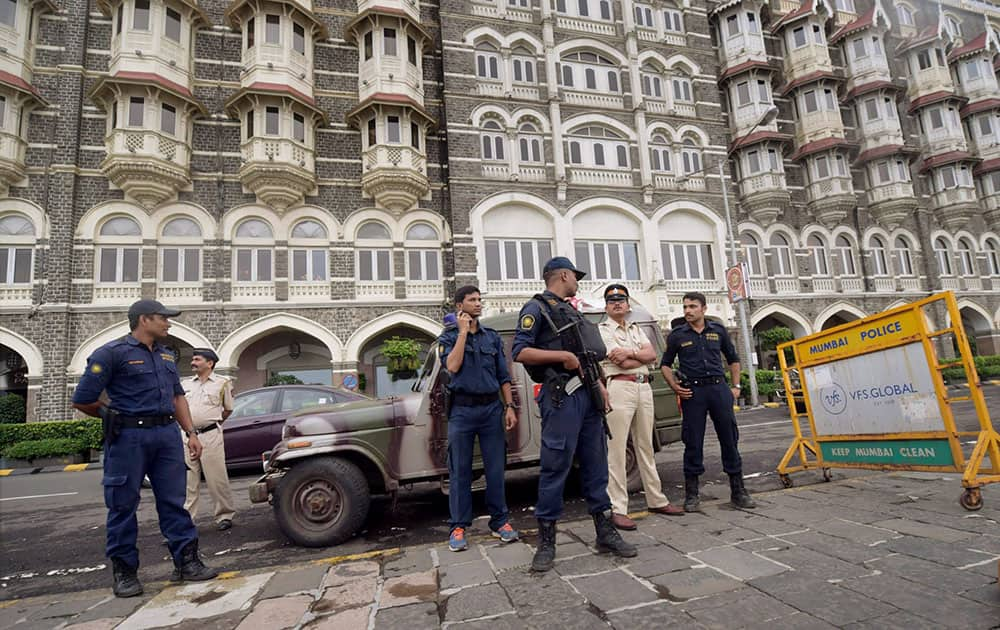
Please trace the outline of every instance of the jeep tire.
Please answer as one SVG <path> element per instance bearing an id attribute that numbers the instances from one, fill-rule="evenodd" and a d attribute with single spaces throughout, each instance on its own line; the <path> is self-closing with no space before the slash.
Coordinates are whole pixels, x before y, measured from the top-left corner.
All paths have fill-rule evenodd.
<path id="1" fill-rule="evenodd" d="M 370 505 L 369 487 L 366 478 L 356 465 L 344 459 L 333 457 L 317 457 L 297 463 L 286 473 L 277 486 L 273 503 L 276 519 L 283 533 L 297 545 L 308 547 L 322 547 L 340 544 L 350 538 L 361 528 L 367 517 Z"/>

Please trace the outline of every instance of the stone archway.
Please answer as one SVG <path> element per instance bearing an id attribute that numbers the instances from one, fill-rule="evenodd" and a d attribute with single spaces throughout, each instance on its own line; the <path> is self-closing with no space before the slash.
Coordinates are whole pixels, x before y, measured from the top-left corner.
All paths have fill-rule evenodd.
<path id="1" fill-rule="evenodd" d="M 794 339 L 811 334 L 811 324 L 798 313 L 786 307 L 775 304 L 771 304 L 759 309 L 751 315 L 751 321 L 753 325 L 753 339 L 759 367 L 763 369 L 777 369 L 778 362 L 776 350 L 768 348 L 763 348 L 759 341 L 762 333 L 777 327 L 784 327 L 790 330 Z"/>
<path id="2" fill-rule="evenodd" d="M 0 395 L 11 394 L 24 399 L 23 418 L 11 418 L 17 420 L 33 421 L 37 419 L 38 398 L 41 387 L 44 362 L 41 353 L 35 345 L 22 336 L 6 329 L 0 328 Z"/>
<path id="3" fill-rule="evenodd" d="M 1000 333 L 994 331 L 989 317 L 985 311 L 977 306 L 969 304 L 960 305 L 961 320 L 973 354 L 978 356 L 983 355 L 1000 354 Z"/>

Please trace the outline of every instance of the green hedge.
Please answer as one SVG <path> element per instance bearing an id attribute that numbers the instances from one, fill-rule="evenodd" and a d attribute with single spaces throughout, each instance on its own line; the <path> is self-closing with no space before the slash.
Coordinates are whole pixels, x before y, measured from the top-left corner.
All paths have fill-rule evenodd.
<path id="1" fill-rule="evenodd" d="M 26 402 L 24 398 L 16 394 L 10 393 L 0 396 L 0 423 L 24 423 L 26 419 Z"/>
<path id="2" fill-rule="evenodd" d="M 23 424 L 0 424 L 0 449 L 5 449 L 12 444 L 35 441 L 57 439 L 71 439 L 81 441 L 81 450 L 87 448 L 102 449 L 102 431 L 101 420 L 96 418 L 87 418 L 82 420 L 51 422 L 39 422 Z"/>
<path id="3" fill-rule="evenodd" d="M 7 458 L 30 460 L 45 457 L 55 457 L 83 453 L 89 448 L 84 440 L 76 438 L 49 438 L 45 439 L 33 440 L 19 442 L 6 447 L 2 452 L 3 456 Z"/>
<path id="4" fill-rule="evenodd" d="M 757 369 L 755 373 L 759 395 L 766 396 L 774 393 L 778 389 L 779 385 L 783 387 L 779 371 Z M 748 396 L 750 389 L 748 372 L 742 370 L 740 381 L 742 393 Z M 727 382 L 729 379 L 729 371 L 726 372 Z"/>

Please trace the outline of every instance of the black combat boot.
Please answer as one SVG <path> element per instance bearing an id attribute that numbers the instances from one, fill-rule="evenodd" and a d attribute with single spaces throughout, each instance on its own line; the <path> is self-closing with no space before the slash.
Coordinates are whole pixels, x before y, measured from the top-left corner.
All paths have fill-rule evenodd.
<path id="1" fill-rule="evenodd" d="M 198 552 L 198 540 L 194 540 L 182 549 L 180 563 L 175 560 L 175 568 L 171 577 L 171 581 L 175 582 L 188 581 L 204 581 L 214 578 L 218 575 L 218 571 L 210 568 L 203 564 Z"/>
<path id="2" fill-rule="evenodd" d="M 746 490 L 744 486 L 742 474 L 729 474 L 731 493 L 731 504 L 735 507 L 745 509 L 752 509 L 756 507 L 756 504 L 752 498 Z"/>
<path id="3" fill-rule="evenodd" d="M 118 558 L 111 558 L 113 574 L 113 592 L 115 596 L 124 598 L 137 596 L 143 594 L 143 587 L 138 578 L 136 568 L 132 567 L 122 560 Z"/>
<path id="4" fill-rule="evenodd" d="M 685 512 L 695 512 L 700 511 L 699 484 L 699 476 L 685 476 L 685 493 L 684 508 Z"/>
<path id="5" fill-rule="evenodd" d="M 550 521 L 538 520 L 539 530 L 539 543 L 531 565 L 531 570 L 535 572 L 546 572 L 553 569 L 556 551 L 556 526 L 555 521 Z"/>
<path id="6" fill-rule="evenodd" d="M 619 557 L 635 557 L 637 553 L 636 547 L 628 543 L 623 539 L 614 526 L 610 510 L 606 512 L 600 512 L 593 515 L 596 533 L 596 546 L 599 552 L 610 552 Z"/>

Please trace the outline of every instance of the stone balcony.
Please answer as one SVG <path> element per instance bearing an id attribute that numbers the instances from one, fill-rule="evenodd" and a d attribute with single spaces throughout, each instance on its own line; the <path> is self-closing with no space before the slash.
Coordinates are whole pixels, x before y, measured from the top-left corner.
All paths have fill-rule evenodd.
<path id="1" fill-rule="evenodd" d="M 979 212 L 979 208 L 974 187 L 963 186 L 932 193 L 931 198 L 932 210 L 939 221 L 947 230 L 954 231 L 965 227 L 972 216 Z"/>
<path id="2" fill-rule="evenodd" d="M 994 230 L 1000 231 L 1000 193 L 988 195 L 981 198 L 981 205 L 983 209 L 983 216 L 989 227 Z"/>
<path id="3" fill-rule="evenodd" d="M 687 43 L 685 35 L 678 33 L 661 31 L 657 29 L 653 29 L 642 27 L 636 27 L 636 33 L 639 40 L 664 44 L 672 46 L 686 46 Z"/>
<path id="4" fill-rule="evenodd" d="M 829 138 L 844 138 L 844 129 L 842 119 L 839 111 L 821 111 L 803 114 L 795 123 L 795 137 L 797 145 L 801 147 L 812 142 Z"/>
<path id="5" fill-rule="evenodd" d="M 203 285 L 198 281 L 197 283 L 158 283 L 156 289 L 156 299 L 165 303 L 188 303 L 201 302 L 203 299 Z"/>
<path id="6" fill-rule="evenodd" d="M 961 290 L 961 283 L 959 278 L 955 277 L 940 277 L 941 290 L 946 290 L 957 291 Z"/>
<path id="7" fill-rule="evenodd" d="M 707 186 L 705 177 L 701 175 L 686 177 L 680 177 L 675 175 L 662 173 L 654 173 L 653 176 L 654 187 L 663 190 L 669 190 L 693 192 L 704 192 Z"/>
<path id="8" fill-rule="evenodd" d="M 897 290 L 895 278 L 890 277 L 874 277 L 872 280 L 873 288 L 874 292 L 882 294 L 895 292 Z"/>
<path id="9" fill-rule="evenodd" d="M 363 164 L 362 187 L 365 194 L 375 199 L 378 204 L 386 208 L 401 212 L 411 207 L 428 193 L 429 189 L 425 156 L 414 148 L 404 145 L 375 145 L 364 151 L 362 155 Z"/>
<path id="10" fill-rule="evenodd" d="M 972 102 L 990 98 L 996 98 L 1000 97 L 1000 89 L 995 75 L 980 75 L 979 78 L 972 80 L 966 80 L 957 86 L 958 93 L 967 98 Z M 977 58 L 976 62 L 981 63 Z"/>
<path id="11" fill-rule="evenodd" d="M 860 152 L 863 153 L 884 146 L 905 144 L 905 140 L 898 120 L 893 118 L 883 118 L 877 120 L 863 121 L 858 129 L 860 133 Z"/>
<path id="12" fill-rule="evenodd" d="M 357 13 L 361 14 L 369 10 L 375 10 L 392 14 L 402 13 L 418 25 L 421 21 L 420 9 L 421 9 L 419 0 L 358 0 L 357 5 Z M 307 4 L 311 7 L 312 3 L 311 0 L 296 0 L 303 4 Z M 508 14 L 514 11 L 512 8 L 505 7 L 506 3 L 503 3 L 503 7 Z M 492 7 L 496 9 L 497 5 L 493 3 Z"/>
<path id="13" fill-rule="evenodd" d="M 932 66 L 928 68 L 911 75 L 907 83 L 907 96 L 911 101 L 919 97 L 943 91 L 950 92 L 954 92 L 954 86 L 951 75 L 947 68 L 939 66 Z"/>
<path id="14" fill-rule="evenodd" d="M 25 176 L 25 159 L 27 147 L 27 142 L 19 136 L 0 130 L 0 192 L 5 192 L 8 187 L 22 181 Z"/>
<path id="15" fill-rule="evenodd" d="M 572 30 L 593 35 L 614 37 L 616 34 L 616 30 L 614 22 L 593 20 L 571 16 L 556 14 L 556 19 L 555 24 L 557 28 Z"/>
<path id="16" fill-rule="evenodd" d="M 247 302 L 251 303 L 272 302 L 275 300 L 276 292 L 276 284 L 273 282 L 233 282 L 231 286 L 231 300 L 235 302 Z"/>
<path id="17" fill-rule="evenodd" d="M 586 168 L 572 166 L 567 168 L 570 184 L 601 186 L 630 187 L 634 185 L 633 178 L 631 170 L 626 170 Z"/>
<path id="18" fill-rule="evenodd" d="M 879 223 L 891 230 L 896 228 L 909 216 L 914 212 L 918 205 L 911 182 L 895 182 L 889 184 L 872 187 L 867 191 L 868 197 L 869 212 Z"/>
<path id="19" fill-rule="evenodd" d="M 828 49 L 825 45 L 811 43 L 800 48 L 787 52 L 784 61 L 784 71 L 785 79 L 790 82 L 816 72 L 832 72 L 833 68 Z"/>
<path id="20" fill-rule="evenodd" d="M 52 0 L 20 0 L 16 2 L 10 2 L 15 21 L 13 28 L 0 27 L 0 72 L 10 73 L 30 86 L 33 81 L 33 73 L 36 49 L 37 32 L 42 29 L 38 16 L 49 13 L 56 13 L 60 10 Z M 36 28 L 36 37 L 29 36 L 32 26 L 30 20 L 34 20 Z"/>
<path id="21" fill-rule="evenodd" d="M 360 68 L 358 79 L 358 101 L 363 102 L 380 94 L 402 95 L 414 102 L 422 105 L 424 101 L 423 79 L 420 68 L 409 63 L 405 55 L 399 56 L 383 56 L 363 62 Z M 500 92 L 491 92 L 484 95 L 503 96 L 503 83 L 488 83 L 492 89 L 499 86 Z"/>
<path id="22" fill-rule="evenodd" d="M 161 32 L 155 29 L 148 31 L 138 31 L 125 29 L 120 36 L 112 37 L 108 70 L 111 76 L 133 73 L 155 76 L 190 91 L 194 72 L 194 58 L 187 47 L 162 36 Z"/>
<path id="23" fill-rule="evenodd" d="M 968 152 L 968 144 L 961 128 L 954 129 L 945 125 L 941 129 L 933 130 L 929 130 L 924 134 L 918 134 L 921 152 L 926 156 L 930 156 L 943 154 L 955 151 Z"/>
<path id="24" fill-rule="evenodd" d="M 872 55 L 867 56 L 867 57 L 850 61 L 848 66 L 846 91 L 848 92 L 858 86 L 880 81 L 892 81 L 892 76 L 886 58 Z"/>
<path id="25" fill-rule="evenodd" d="M 288 286 L 288 297 L 289 301 L 311 302 L 329 302 L 331 294 L 331 287 L 330 282 L 290 282 Z"/>
<path id="26" fill-rule="evenodd" d="M 972 135 L 969 140 L 969 148 L 972 153 L 984 161 L 994 160 L 1000 157 L 1000 141 L 991 138 L 983 139 L 978 139 Z"/>
<path id="27" fill-rule="evenodd" d="M 145 207 L 151 208 L 176 195 L 179 190 L 191 184 L 189 167 L 190 161 L 190 146 L 185 142 L 151 129 L 140 129 L 116 128 L 105 138 L 106 156 L 101 165 L 101 170 L 112 182 Z"/>
<path id="28" fill-rule="evenodd" d="M 741 205 L 746 208 L 751 218 L 762 225 L 770 225 L 790 207 L 790 194 L 786 186 L 784 173 L 764 172 L 744 177 L 739 182 L 739 191 Z"/>
<path id="29" fill-rule="evenodd" d="M 141 284 L 135 283 L 108 284 L 96 284 L 93 289 L 93 293 L 92 302 L 96 304 L 116 304 L 120 305 L 129 304 L 142 298 L 142 288 Z"/>
<path id="30" fill-rule="evenodd" d="M 966 291 L 983 291 L 983 286 L 982 279 L 978 277 L 963 277 L 961 280 L 962 289 Z"/>
<path id="31" fill-rule="evenodd" d="M 313 73 L 313 65 L 308 56 L 295 53 L 290 46 L 281 46 L 258 44 L 248 51 L 245 51 L 240 76 L 241 87 L 247 88 L 256 84 L 275 85 L 282 85 L 311 98 L 314 92 Z"/>
<path id="32" fill-rule="evenodd" d="M 726 37 L 724 42 L 718 48 L 720 69 L 731 68 L 752 61 L 767 62 L 768 58 L 762 34 L 742 33 L 731 37 Z"/>
<path id="33" fill-rule="evenodd" d="M 246 188 L 257 195 L 261 201 L 280 211 L 302 200 L 303 196 L 314 190 L 316 183 L 314 153 L 312 149 L 289 138 L 256 136 L 244 142 L 241 148 L 242 165 L 239 172 L 241 181 Z"/>
<path id="34" fill-rule="evenodd" d="M 364 301 L 390 301 L 395 299 L 395 283 L 392 281 L 358 281 L 355 285 L 355 296 L 357 300 Z"/>
<path id="35" fill-rule="evenodd" d="M 862 277 L 838 277 L 838 283 L 840 292 L 845 293 L 860 293 L 864 292 L 864 282 Z"/>
<path id="36" fill-rule="evenodd" d="M 735 110 L 730 112 L 729 117 L 730 127 L 733 137 L 739 138 L 746 135 L 752 131 L 750 129 L 764 131 L 777 131 L 777 127 L 774 123 L 770 124 L 760 124 L 760 122 L 770 108 L 774 106 L 769 103 L 763 103 L 755 102 L 747 105 L 735 108 Z"/>
<path id="37" fill-rule="evenodd" d="M 409 280 L 405 283 L 406 295 L 407 299 L 428 300 L 439 302 L 444 298 L 444 287 L 442 281 L 419 281 Z"/>
<path id="38" fill-rule="evenodd" d="M 590 91 L 578 91 L 564 88 L 561 90 L 563 102 L 568 105 L 575 105 L 587 107 L 592 107 L 604 109 L 624 109 L 624 97 L 617 94 L 612 94 Z"/>
<path id="39" fill-rule="evenodd" d="M 840 223 L 845 219 L 849 211 L 857 206 L 857 198 L 854 192 L 851 177 L 833 177 L 810 183 L 807 187 L 808 201 L 807 208 L 811 216 L 827 227 L 831 227 Z"/>

